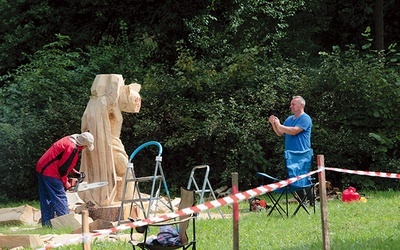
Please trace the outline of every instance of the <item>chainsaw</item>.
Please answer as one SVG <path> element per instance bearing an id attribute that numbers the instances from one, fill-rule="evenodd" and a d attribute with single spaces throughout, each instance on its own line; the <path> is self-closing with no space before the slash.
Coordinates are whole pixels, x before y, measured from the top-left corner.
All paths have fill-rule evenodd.
<path id="1" fill-rule="evenodd" d="M 76 192 L 83 191 L 96 188 L 102 187 L 108 185 L 108 181 L 103 181 L 91 183 L 88 183 L 83 181 L 86 176 L 87 175 L 83 172 L 79 172 L 78 177 L 76 178 L 69 178 L 68 181 L 71 185 L 71 187 L 69 190 L 69 191 Z"/>

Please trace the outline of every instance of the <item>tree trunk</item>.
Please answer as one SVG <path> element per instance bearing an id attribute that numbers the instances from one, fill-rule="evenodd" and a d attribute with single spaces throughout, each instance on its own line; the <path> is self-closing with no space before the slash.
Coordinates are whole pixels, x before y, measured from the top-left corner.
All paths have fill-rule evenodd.
<path id="1" fill-rule="evenodd" d="M 375 0 L 374 18 L 375 24 L 375 38 L 374 43 L 375 49 L 379 51 L 384 50 L 384 29 L 383 10 L 383 0 Z"/>

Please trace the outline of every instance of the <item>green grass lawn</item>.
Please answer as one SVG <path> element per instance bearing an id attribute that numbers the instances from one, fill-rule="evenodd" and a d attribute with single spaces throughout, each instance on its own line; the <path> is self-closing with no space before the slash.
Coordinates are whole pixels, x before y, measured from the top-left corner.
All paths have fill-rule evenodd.
<path id="1" fill-rule="evenodd" d="M 340 200 L 328 201 L 328 215 L 330 242 L 331 249 L 400 249 L 400 207 L 400 192 L 367 192 L 367 202 L 344 203 Z M 301 210 L 294 218 L 282 218 L 276 211 L 267 218 L 266 212 L 248 212 L 248 204 L 241 204 L 241 209 L 239 225 L 239 233 L 240 249 L 323 249 L 321 217 L 319 202 L 315 213 L 310 216 Z M 201 221 L 197 224 L 198 234 L 198 244 L 201 249 L 232 249 L 232 219 L 226 220 Z M 289 209 L 294 210 L 296 205 L 291 205 Z"/>
<path id="2" fill-rule="evenodd" d="M 400 192 L 388 192 L 366 192 L 367 202 L 342 203 L 341 200 L 333 200 L 328 202 L 328 218 L 331 249 L 339 250 L 358 249 L 400 249 L 400 222 L 399 218 L 400 212 Z M 239 230 L 239 248 L 244 250 L 269 249 L 291 249 L 295 250 L 306 249 L 323 249 L 320 208 L 318 202 L 315 214 L 307 215 L 304 211 L 300 211 L 295 217 L 283 218 L 276 212 L 267 217 L 267 211 L 250 212 L 248 202 L 242 202 L 239 207 L 240 211 Z M 213 249 L 224 250 L 233 249 L 232 231 L 233 225 L 230 215 L 225 218 L 209 219 L 201 219 L 196 222 L 197 250 L 203 250 Z M 41 228 L 12 230 L 16 226 L 4 226 L 0 228 L 0 233 L 7 234 L 13 233 L 44 234 L 55 233 L 59 234 L 68 232 L 70 230 L 55 230 Z M 92 239 L 91 249 L 132 249 L 131 245 L 125 241 L 107 242 Z M 57 249 L 83 249 L 80 245 L 60 247 Z M 221 208 L 224 213 L 231 215 L 232 211 L 231 206 Z M 295 205 L 290 205 L 290 209 L 294 211 Z M 217 214 L 216 208 L 210 211 Z"/>

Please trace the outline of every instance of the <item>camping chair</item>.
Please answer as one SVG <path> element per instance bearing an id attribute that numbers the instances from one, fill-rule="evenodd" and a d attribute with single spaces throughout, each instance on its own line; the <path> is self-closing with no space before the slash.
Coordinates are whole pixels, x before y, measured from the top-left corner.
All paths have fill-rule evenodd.
<path id="1" fill-rule="evenodd" d="M 143 250 L 160 250 L 181 249 L 185 250 L 191 248 L 192 250 L 196 250 L 196 240 L 195 227 L 196 213 L 191 215 L 180 216 L 179 220 L 173 219 L 169 221 L 158 223 L 136 228 L 136 231 L 140 233 L 144 233 L 144 237 L 143 242 L 137 243 L 136 246 Z M 150 227 L 159 227 L 160 229 L 165 226 L 173 226 L 176 228 L 176 232 L 180 235 L 176 238 L 179 240 L 178 244 L 174 244 L 173 246 L 159 245 L 157 239 L 153 240 L 148 235 Z M 178 209 L 179 210 L 193 206 L 195 203 L 195 192 L 181 187 L 181 200 L 179 204 Z M 192 235 L 190 241 L 187 234 L 187 230 L 189 226 L 189 221 L 192 221 Z M 129 242 L 133 245 L 133 249 L 135 249 L 135 243 L 132 241 Z M 132 227 L 131 232 L 131 238 L 132 240 L 133 229 Z M 130 221 L 134 221 L 131 217 Z"/>
<path id="2" fill-rule="evenodd" d="M 272 206 L 268 214 L 268 217 L 275 209 L 283 217 L 284 215 L 289 216 L 289 199 L 290 195 L 294 197 L 298 205 L 294 211 L 292 216 L 296 215 L 302 207 L 309 215 L 310 213 L 306 205 L 307 201 L 309 201 L 315 213 L 315 203 L 314 186 L 310 177 L 305 177 L 289 185 L 273 191 L 278 194 L 277 199 L 272 193 L 266 193 L 272 203 Z M 289 178 L 308 173 L 310 171 L 313 154 L 313 149 L 303 151 L 293 151 L 285 150 L 285 160 L 287 171 L 287 177 Z M 258 175 L 276 182 L 282 181 L 265 173 L 257 172 Z M 284 198 L 287 205 L 283 208 L 279 202 Z"/>

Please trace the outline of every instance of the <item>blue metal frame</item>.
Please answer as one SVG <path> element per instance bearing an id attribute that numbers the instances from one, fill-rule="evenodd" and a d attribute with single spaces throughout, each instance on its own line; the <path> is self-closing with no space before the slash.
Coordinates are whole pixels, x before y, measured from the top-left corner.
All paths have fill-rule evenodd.
<path id="1" fill-rule="evenodd" d="M 144 143 L 134 150 L 130 157 L 129 162 L 131 162 L 138 152 L 142 150 L 144 148 L 153 145 L 157 146 L 159 151 L 158 152 L 158 156 L 161 156 L 162 154 L 163 149 L 162 146 L 159 142 L 155 141 L 151 141 Z"/>

